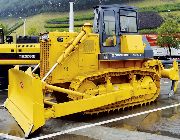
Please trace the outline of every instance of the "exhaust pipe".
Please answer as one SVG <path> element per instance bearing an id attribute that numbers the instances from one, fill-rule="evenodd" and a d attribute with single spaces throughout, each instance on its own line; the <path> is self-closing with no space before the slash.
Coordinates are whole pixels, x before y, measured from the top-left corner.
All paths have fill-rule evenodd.
<path id="1" fill-rule="evenodd" d="M 74 32 L 74 15 L 73 6 L 74 2 L 68 2 L 70 3 L 70 7 L 69 18 L 69 32 Z"/>

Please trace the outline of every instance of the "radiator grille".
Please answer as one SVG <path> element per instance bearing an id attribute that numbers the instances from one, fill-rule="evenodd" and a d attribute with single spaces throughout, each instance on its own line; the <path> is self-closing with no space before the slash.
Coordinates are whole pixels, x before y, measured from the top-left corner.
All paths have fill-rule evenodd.
<path id="1" fill-rule="evenodd" d="M 51 45 L 50 41 L 41 41 L 40 44 L 41 48 L 40 49 L 40 76 L 42 79 L 49 70 L 50 70 L 49 63 L 49 49 Z M 51 76 L 49 76 L 46 80 L 46 82 L 50 83 L 51 79 Z"/>
<path id="2" fill-rule="evenodd" d="M 83 48 L 83 52 L 86 53 L 93 53 L 94 51 L 94 41 L 92 40 L 89 40 L 85 41 L 82 48 Z"/>

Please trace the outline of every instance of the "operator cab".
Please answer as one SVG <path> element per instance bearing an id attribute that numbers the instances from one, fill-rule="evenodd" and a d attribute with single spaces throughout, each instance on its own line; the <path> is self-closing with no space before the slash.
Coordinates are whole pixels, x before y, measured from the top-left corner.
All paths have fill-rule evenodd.
<path id="1" fill-rule="evenodd" d="M 103 54 L 107 54 L 107 53 L 111 55 L 118 54 L 122 56 L 124 54 L 129 57 L 113 58 L 116 59 L 121 59 L 136 58 L 134 59 L 144 58 L 144 51 L 143 42 L 147 45 L 149 45 L 145 38 L 138 41 L 140 43 L 133 46 L 132 44 L 135 42 L 131 41 L 131 45 L 128 41 L 129 41 L 131 37 L 131 40 L 139 39 L 140 38 L 138 34 L 138 22 L 137 9 L 133 7 L 115 4 L 113 5 L 100 5 L 95 7 L 94 10 L 94 15 L 95 13 L 94 20 L 94 24 L 93 26 L 94 32 L 99 34 L 100 36 L 100 48 L 101 54 L 100 59 L 103 59 Z M 134 50 L 130 51 L 123 51 L 127 49 L 127 48 L 124 47 L 128 44 L 126 44 L 122 47 L 123 43 L 122 39 L 124 36 L 126 40 L 129 44 L 129 48 L 134 48 L 134 46 L 140 46 L 139 51 L 141 49 L 138 54 L 138 48 L 135 52 Z M 146 57 L 153 57 L 153 52 L 149 51 L 148 55 L 150 55 Z M 134 52 L 136 54 L 132 56 L 133 55 L 130 54 Z M 143 52 L 142 52 L 142 48 L 143 48 Z M 130 35 L 132 36 L 127 36 Z M 131 55 L 132 57 L 129 56 Z M 111 58 L 106 58 L 109 59 Z"/>
<path id="2" fill-rule="evenodd" d="M 0 28 L 0 44 L 4 44 L 4 32 L 2 28 Z"/>

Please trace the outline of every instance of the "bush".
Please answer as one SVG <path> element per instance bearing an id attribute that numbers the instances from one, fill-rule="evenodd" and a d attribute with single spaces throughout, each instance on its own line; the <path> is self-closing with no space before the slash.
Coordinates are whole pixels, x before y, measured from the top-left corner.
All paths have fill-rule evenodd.
<path id="1" fill-rule="evenodd" d="M 31 27 L 28 31 L 28 35 L 33 36 L 34 35 L 38 35 L 37 29 L 35 27 Z"/>
<path id="2" fill-rule="evenodd" d="M 139 29 L 151 29 L 159 27 L 163 22 L 163 18 L 157 13 L 155 12 L 140 12 L 138 16 L 139 18 Z"/>
<path id="3" fill-rule="evenodd" d="M 24 24 L 24 22 L 22 21 L 20 21 L 16 23 L 8 29 L 8 33 L 6 34 L 10 34 Z"/>
<path id="4" fill-rule="evenodd" d="M 5 24 L 0 23 L 0 28 L 2 28 L 4 32 L 4 35 L 8 35 L 8 26 Z"/>
<path id="5" fill-rule="evenodd" d="M 180 32 L 180 27 L 177 23 L 176 21 L 169 19 L 170 20 L 166 20 L 164 24 L 162 24 L 162 26 L 157 30 L 158 32 L 158 37 L 157 41 L 160 46 L 172 47 L 178 48 L 180 44 L 180 42 L 179 38 L 176 37 L 175 34 Z"/>

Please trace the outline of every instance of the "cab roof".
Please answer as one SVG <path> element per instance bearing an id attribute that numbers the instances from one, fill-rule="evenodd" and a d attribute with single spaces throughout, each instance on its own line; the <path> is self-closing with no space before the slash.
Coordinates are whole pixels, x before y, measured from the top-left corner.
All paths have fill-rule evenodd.
<path id="1" fill-rule="evenodd" d="M 138 9 L 132 6 L 125 5 L 117 4 L 113 4 L 111 5 L 98 5 L 93 8 L 95 9 L 99 8 L 106 9 L 112 8 L 117 9 L 121 9 L 134 10 L 136 11 Z"/>

